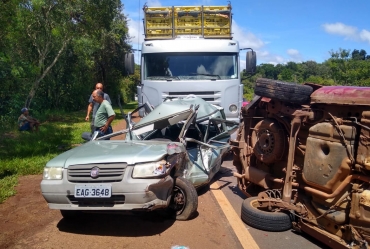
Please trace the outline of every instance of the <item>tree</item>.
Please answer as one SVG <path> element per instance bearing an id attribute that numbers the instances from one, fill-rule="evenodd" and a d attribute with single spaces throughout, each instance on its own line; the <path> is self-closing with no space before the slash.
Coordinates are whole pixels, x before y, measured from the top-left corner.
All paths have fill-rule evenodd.
<path id="1" fill-rule="evenodd" d="M 288 81 L 293 81 L 293 77 L 292 70 L 291 70 L 288 68 L 284 68 L 280 74 L 279 74 L 278 78 L 279 80 Z"/>
<path id="2" fill-rule="evenodd" d="M 18 32 L 16 35 L 21 42 L 20 42 L 16 51 L 27 55 L 28 62 L 32 65 L 33 77 L 28 96 L 25 102 L 26 108 L 30 105 L 41 82 L 55 65 L 61 57 L 72 40 L 82 37 L 86 37 L 96 39 L 102 39 L 104 33 L 109 30 L 113 19 L 121 9 L 120 1 L 114 0 L 91 1 L 87 2 L 83 0 L 67 0 L 62 2 L 51 0 L 38 0 L 36 1 L 22 1 L 18 8 Z"/>
<path id="3" fill-rule="evenodd" d="M 257 73 L 263 74 L 262 75 L 262 77 L 267 78 L 273 79 L 277 79 L 278 73 L 276 69 L 275 71 L 275 66 L 272 64 L 262 64 L 257 67 Z"/>
<path id="4" fill-rule="evenodd" d="M 361 49 L 360 51 L 356 49 L 354 49 L 351 54 L 352 59 L 355 60 L 365 60 L 367 56 L 367 52 L 365 50 Z"/>
<path id="5" fill-rule="evenodd" d="M 126 73 L 123 69 L 124 61 L 124 53 L 131 50 L 131 46 L 128 44 L 129 38 L 126 18 L 122 13 L 123 6 L 119 0 L 101 0 L 97 1 L 71 0 L 60 1 L 50 0 L 2 0 L 0 4 L 0 78 L 2 85 L 0 89 L 0 129 L 6 124 L 12 124 L 18 115 L 20 108 L 24 107 L 24 103 L 29 107 L 33 105 L 33 111 L 35 115 L 43 114 L 47 109 L 70 110 L 76 110 L 86 107 L 87 100 L 96 82 L 104 82 L 110 95 L 115 96 L 121 92 L 121 85 Z M 39 109 L 42 113 L 37 114 Z"/>
<path id="6" fill-rule="evenodd" d="M 286 66 L 286 68 L 287 68 L 294 72 L 298 70 L 298 68 L 297 63 L 293 62 L 288 62 Z"/>

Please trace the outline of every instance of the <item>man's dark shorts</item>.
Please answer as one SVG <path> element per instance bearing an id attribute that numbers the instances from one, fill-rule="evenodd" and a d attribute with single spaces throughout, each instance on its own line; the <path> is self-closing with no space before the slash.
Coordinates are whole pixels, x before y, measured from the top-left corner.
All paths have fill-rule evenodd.
<path id="1" fill-rule="evenodd" d="M 95 128 L 95 131 L 98 131 L 98 136 L 96 137 L 99 137 L 113 133 L 113 130 L 111 126 L 109 126 L 105 133 L 101 132 L 100 130 L 101 126 L 100 128 Z M 104 140 L 110 140 L 110 138 L 106 139 Z"/>
<path id="2" fill-rule="evenodd" d="M 31 130 L 30 123 L 26 122 L 24 125 L 19 128 L 19 131 L 24 131 Z"/>

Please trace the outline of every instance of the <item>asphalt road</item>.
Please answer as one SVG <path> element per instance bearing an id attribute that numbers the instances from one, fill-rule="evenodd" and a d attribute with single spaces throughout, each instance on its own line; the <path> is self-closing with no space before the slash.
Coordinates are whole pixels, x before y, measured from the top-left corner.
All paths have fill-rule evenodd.
<path id="1" fill-rule="evenodd" d="M 325 248 L 327 247 L 315 239 L 309 236 L 304 234 L 300 234 L 290 230 L 283 232 L 269 232 L 258 230 L 247 225 L 243 223 L 246 228 L 246 232 L 249 233 L 254 240 L 257 244 L 259 248 L 264 249 L 272 248 L 277 249 L 284 249 L 297 248 L 312 249 Z M 230 154 L 225 160 L 222 165 L 221 169 L 216 176 L 215 180 L 240 219 L 241 206 L 243 201 L 246 197 L 244 195 L 237 186 L 236 178 L 232 176 L 232 172 L 236 171 L 234 166 L 232 164 L 232 157 Z"/>

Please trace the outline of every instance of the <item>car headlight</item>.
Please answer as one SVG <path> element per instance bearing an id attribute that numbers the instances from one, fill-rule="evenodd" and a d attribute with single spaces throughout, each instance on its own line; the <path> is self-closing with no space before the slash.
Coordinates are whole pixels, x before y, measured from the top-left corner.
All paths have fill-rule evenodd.
<path id="1" fill-rule="evenodd" d="M 63 167 L 45 167 L 44 170 L 43 175 L 43 179 L 46 180 L 61 180 L 63 177 Z"/>
<path id="2" fill-rule="evenodd" d="M 132 175 L 133 178 L 144 178 L 159 177 L 165 174 L 166 172 L 166 161 L 164 160 L 160 160 L 162 161 L 139 164 L 134 165 L 134 169 Z"/>

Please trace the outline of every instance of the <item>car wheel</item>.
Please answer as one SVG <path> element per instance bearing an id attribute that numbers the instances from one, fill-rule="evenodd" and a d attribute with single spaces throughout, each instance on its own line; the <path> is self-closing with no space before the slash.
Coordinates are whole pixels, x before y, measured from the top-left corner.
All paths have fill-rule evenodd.
<path id="1" fill-rule="evenodd" d="M 64 219 L 69 220 L 79 218 L 81 214 L 81 211 L 75 210 L 60 210 L 61 214 L 62 215 Z"/>
<path id="2" fill-rule="evenodd" d="M 256 80 L 255 90 L 254 90 L 256 95 L 267 97 L 287 102 L 299 104 L 304 104 L 309 102 L 311 93 L 313 92 L 313 88 L 311 86 L 298 84 L 268 79 L 260 78 Z"/>
<path id="3" fill-rule="evenodd" d="M 253 130 L 251 138 L 251 142 L 253 147 L 254 153 L 259 160 L 267 164 L 270 164 L 282 160 L 286 154 L 286 150 L 288 146 L 288 141 L 287 137 L 284 132 L 284 130 L 277 121 L 276 119 L 266 118 L 256 124 Z"/>
<path id="4" fill-rule="evenodd" d="M 181 177 L 177 177 L 175 181 L 175 185 L 171 199 L 170 208 L 170 212 L 174 212 L 177 220 L 187 220 L 191 218 L 195 213 L 197 209 L 198 205 L 198 196 L 196 190 L 191 182 L 186 179 Z"/>
<path id="5" fill-rule="evenodd" d="M 267 210 L 261 209 L 259 207 L 258 197 L 251 197 L 244 200 L 242 204 L 241 213 L 241 217 L 244 222 L 249 225 L 253 227 L 261 230 L 277 232 L 289 230 L 292 226 L 292 220 L 290 215 L 286 213 L 282 212 L 271 212 Z"/>

